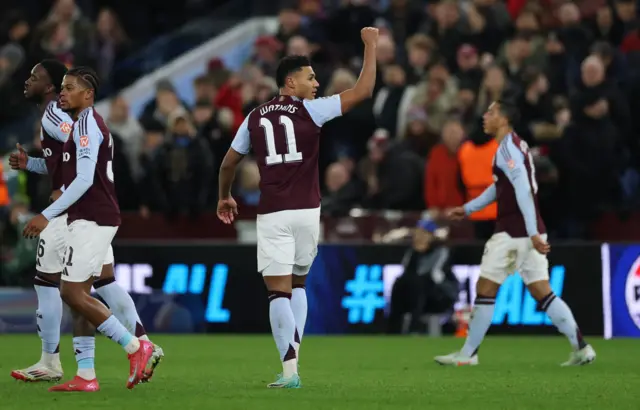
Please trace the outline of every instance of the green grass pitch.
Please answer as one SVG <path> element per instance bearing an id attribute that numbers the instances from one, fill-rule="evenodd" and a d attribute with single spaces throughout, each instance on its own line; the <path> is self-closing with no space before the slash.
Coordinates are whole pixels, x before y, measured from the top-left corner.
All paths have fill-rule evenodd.
<path id="1" fill-rule="evenodd" d="M 186 410 L 196 409 L 247 410 L 251 409 L 298 410 L 334 409 L 362 410 L 385 409 L 481 409 L 485 410 L 614 409 L 640 409 L 640 340 L 591 340 L 598 354 L 595 364 L 578 368 L 562 368 L 558 365 L 568 357 L 568 343 L 562 337 L 489 337 L 481 349 L 480 366 L 457 368 L 440 367 L 431 360 L 434 355 L 449 353 L 460 347 L 462 340 L 453 338 L 395 337 L 378 336 L 308 337 L 302 343 L 300 372 L 304 388 L 297 390 L 270 390 L 265 387 L 281 369 L 273 340 L 267 336 L 228 336 L 214 335 L 194 336 L 158 335 L 153 340 L 164 348 L 166 355 L 152 382 L 129 391 L 125 387 L 129 363 L 120 347 L 102 337 L 98 338 L 96 367 L 102 391 L 95 393 L 48 393 L 48 383 L 27 384 L 15 381 L 8 375 L 13 368 L 31 365 L 39 356 L 39 340 L 36 335 L 1 335 L 0 340 L 0 410 L 44 409 L 83 410 L 167 409 Z M 61 348 L 66 378 L 76 373 L 70 337 L 64 337 Z"/>

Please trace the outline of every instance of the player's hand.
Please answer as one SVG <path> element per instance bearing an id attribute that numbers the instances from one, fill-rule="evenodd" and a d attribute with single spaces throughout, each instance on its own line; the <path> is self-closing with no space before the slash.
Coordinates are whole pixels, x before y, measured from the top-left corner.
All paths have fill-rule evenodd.
<path id="1" fill-rule="evenodd" d="M 42 231 L 46 228 L 49 222 L 41 213 L 35 216 L 28 222 L 23 231 L 23 235 L 25 238 L 32 239 L 38 237 Z"/>
<path id="2" fill-rule="evenodd" d="M 550 251 L 550 245 L 539 235 L 535 235 L 531 237 L 532 243 L 535 249 L 541 254 L 545 255 L 549 253 Z"/>
<path id="3" fill-rule="evenodd" d="M 19 143 L 15 145 L 19 152 L 10 153 L 9 162 L 11 169 L 16 170 L 24 170 L 26 169 L 28 157 L 26 152 L 22 146 Z"/>
<path id="4" fill-rule="evenodd" d="M 465 218 L 466 214 L 464 207 L 454 207 L 456 208 L 451 208 L 446 211 L 445 215 L 447 219 L 455 221 L 459 221 Z"/>
<path id="5" fill-rule="evenodd" d="M 237 204 L 235 200 L 231 197 L 225 199 L 221 199 L 218 201 L 217 212 L 218 217 L 223 223 L 227 224 L 231 224 L 234 220 L 236 215 L 238 215 Z"/>
<path id="6" fill-rule="evenodd" d="M 62 195 L 62 191 L 58 189 L 58 190 L 53 191 L 50 196 L 50 202 L 54 202 Z"/>
<path id="7" fill-rule="evenodd" d="M 361 38 L 365 45 L 376 46 L 379 35 L 379 31 L 377 28 L 371 27 L 366 27 L 361 30 Z"/>

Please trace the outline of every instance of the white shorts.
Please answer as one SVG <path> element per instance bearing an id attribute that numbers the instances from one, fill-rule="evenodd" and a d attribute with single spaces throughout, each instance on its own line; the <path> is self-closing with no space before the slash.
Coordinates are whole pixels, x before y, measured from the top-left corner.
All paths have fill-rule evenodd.
<path id="1" fill-rule="evenodd" d="M 54 274 L 63 272 L 63 262 L 67 246 L 67 238 L 69 234 L 67 223 L 67 214 L 63 214 L 49 221 L 48 225 L 41 233 L 39 239 L 36 257 L 36 270 L 41 273 Z M 110 246 L 103 264 L 106 265 L 114 263 L 114 256 L 112 247 Z"/>
<path id="2" fill-rule="evenodd" d="M 482 259 L 480 276 L 498 284 L 502 284 L 510 274 L 518 272 L 522 278 L 523 282 L 527 285 L 537 281 L 545 280 L 549 280 L 549 265 L 547 257 L 537 252 L 533 246 L 530 238 L 513 238 L 508 234 L 504 232 L 500 232 L 493 235 L 486 243 Z M 546 234 L 540 236 L 546 240 Z"/>
<path id="3" fill-rule="evenodd" d="M 65 252 L 63 273 L 61 277 L 64 280 L 70 282 L 84 282 L 93 276 L 100 276 L 103 265 L 113 263 L 113 252 L 111 243 L 118 229 L 116 226 L 99 226 L 94 221 L 81 220 L 77 220 L 68 225 L 67 242 L 67 248 Z"/>
<path id="4" fill-rule="evenodd" d="M 67 215 L 65 214 L 52 219 L 48 224 L 46 228 L 41 232 L 39 237 L 36 255 L 36 270 L 43 273 L 54 274 L 62 272 L 63 268 L 62 262 L 66 248 L 67 224 Z"/>
<path id="5" fill-rule="evenodd" d="M 257 260 L 258 270 L 264 276 L 280 276 L 292 274 L 302 276 L 308 273 L 317 253 L 320 224 L 320 208 L 312 209 L 286 210 L 257 216 Z"/>

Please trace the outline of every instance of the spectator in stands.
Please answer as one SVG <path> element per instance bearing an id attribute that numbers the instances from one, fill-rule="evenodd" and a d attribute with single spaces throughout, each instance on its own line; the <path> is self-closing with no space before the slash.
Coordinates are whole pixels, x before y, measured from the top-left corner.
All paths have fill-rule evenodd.
<path id="1" fill-rule="evenodd" d="M 139 164 L 139 159 L 144 141 L 144 130 L 138 120 L 130 115 L 129 107 L 124 97 L 120 96 L 116 96 L 112 101 L 107 122 L 108 127 L 113 133 L 117 134 L 124 144 L 123 151 L 128 159 L 129 168 L 132 170 L 134 180 L 138 180 L 141 174 L 141 170 Z"/>
<path id="2" fill-rule="evenodd" d="M 169 79 L 161 79 L 156 85 L 156 93 L 155 98 L 148 102 L 144 108 L 140 118 L 140 122 L 145 129 L 166 129 L 169 115 L 181 106 L 184 107 L 187 105 L 180 101 L 176 93 L 173 85 Z"/>
<path id="3" fill-rule="evenodd" d="M 518 101 L 518 105 L 520 108 L 520 120 L 516 127 L 519 136 L 525 140 L 532 147 L 540 144 L 540 140 L 552 138 L 557 138 L 561 136 L 561 131 L 554 123 L 555 114 L 554 110 L 552 97 L 549 93 L 549 84 L 547 79 L 543 72 L 533 67 L 529 67 L 524 72 L 522 77 L 523 89 Z"/>
<path id="4" fill-rule="evenodd" d="M 206 140 L 197 137 L 197 132 L 190 120 L 187 112 L 183 108 L 179 108 L 170 114 L 168 122 L 168 140 L 158 153 L 157 164 L 160 168 L 159 173 L 160 182 L 167 200 L 167 214 L 172 217 L 187 211 L 192 217 L 196 217 L 206 207 L 213 181 L 214 171 L 214 161 Z"/>
<path id="5" fill-rule="evenodd" d="M 259 187 L 260 177 L 258 166 L 254 159 L 246 159 L 242 164 L 239 171 L 239 175 L 236 192 L 236 196 L 243 201 L 241 203 L 252 206 L 257 206 L 260 198 L 260 191 Z"/>
<path id="6" fill-rule="evenodd" d="M 408 150 L 403 144 L 393 143 L 389 140 L 389 132 L 383 129 L 378 129 L 368 143 L 369 153 L 368 157 L 364 158 L 359 165 L 359 176 L 361 180 L 366 181 L 367 193 L 363 201 L 363 205 L 368 208 L 379 209 L 411 210 L 420 210 L 424 208 L 421 192 L 424 163 L 415 153 Z"/>
<path id="7" fill-rule="evenodd" d="M 460 206 L 464 203 L 464 199 L 461 188 L 461 181 L 460 170 L 457 152 L 465 136 L 464 128 L 460 122 L 456 120 L 448 120 L 444 127 L 442 134 L 442 142 L 434 147 L 429 154 L 425 168 L 424 187 L 425 203 L 428 209 L 437 215 L 449 208 Z"/>
<path id="8" fill-rule="evenodd" d="M 114 66 L 125 58 L 130 48 L 130 41 L 118 17 L 112 9 L 108 8 L 104 8 L 99 11 L 96 24 L 97 34 L 97 52 L 96 54 L 97 72 L 107 90 L 115 85 L 111 83 L 114 81 L 113 74 Z"/>
<path id="9" fill-rule="evenodd" d="M 406 43 L 407 61 L 407 65 L 405 69 L 407 77 L 407 83 L 413 85 L 419 83 L 426 74 L 429 66 L 432 62 L 436 47 L 432 39 L 422 33 L 418 33 L 409 38 Z"/>
<path id="10" fill-rule="evenodd" d="M 470 44 L 462 44 L 457 52 L 456 59 L 458 70 L 456 76 L 460 84 L 464 83 L 469 85 L 474 92 L 474 94 L 478 92 L 484 74 L 480 65 L 479 55 L 476 47 Z"/>
<path id="11" fill-rule="evenodd" d="M 418 30 L 425 16 L 421 7 L 413 2 L 406 0 L 391 0 L 390 5 L 386 11 L 380 15 L 389 25 L 392 37 L 396 44 L 405 44 Z M 405 55 L 404 50 L 397 50 L 401 53 L 398 56 L 400 60 L 405 60 Z"/>
<path id="12" fill-rule="evenodd" d="M 264 35 L 257 38 L 254 47 L 253 63 L 260 67 L 260 68 L 267 76 L 275 77 L 277 65 L 280 58 L 283 47 L 283 44 L 275 37 L 267 35 Z"/>
<path id="13" fill-rule="evenodd" d="M 287 44 L 290 38 L 301 33 L 302 18 L 298 11 L 292 8 L 285 8 L 280 11 L 278 17 L 279 27 L 275 39 L 281 44 Z"/>
<path id="14" fill-rule="evenodd" d="M 440 52 L 448 64 L 449 69 L 453 71 L 457 71 L 456 62 L 456 53 L 458 49 L 465 41 L 465 33 L 469 32 L 468 24 L 461 18 L 460 6 L 456 0 L 443 0 L 435 6 L 433 18 L 435 20 L 429 25 L 428 34 L 438 45 Z"/>
<path id="15" fill-rule="evenodd" d="M 377 123 L 381 128 L 385 128 L 395 135 L 403 135 L 406 127 L 406 114 L 415 91 L 415 86 L 407 86 L 405 73 L 401 65 L 393 64 L 385 67 L 383 71 L 384 85 L 377 93 L 374 100 L 373 110 Z"/>
<path id="16" fill-rule="evenodd" d="M 624 28 L 625 33 L 628 33 L 634 30 L 638 29 L 638 25 L 639 21 L 637 11 L 637 1 L 633 0 L 615 0 L 614 3 L 617 18 L 621 21 Z"/>
<path id="17" fill-rule="evenodd" d="M 326 171 L 324 184 L 326 188 L 322 198 L 322 213 L 334 217 L 340 217 L 348 215 L 349 211 L 359 202 L 363 195 L 363 191 L 361 182 L 355 179 L 352 173 L 343 162 L 335 162 L 328 167 Z"/>
<path id="18" fill-rule="evenodd" d="M 422 158 L 426 158 L 429 152 L 439 139 L 439 134 L 430 126 L 428 113 L 422 107 L 413 107 L 407 112 L 406 119 L 407 126 L 405 132 L 398 137 L 402 137 L 402 142 L 407 149 L 417 154 Z"/>
<path id="19" fill-rule="evenodd" d="M 37 30 L 34 39 L 33 53 L 32 58 L 36 61 L 46 58 L 55 58 L 70 66 L 88 65 L 95 66 L 95 57 L 93 53 L 95 45 L 95 32 L 93 26 L 84 16 L 73 0 L 57 0 L 48 17 Z"/>
<path id="20" fill-rule="evenodd" d="M 610 5 L 606 4 L 598 8 L 596 17 L 590 21 L 591 30 L 594 34 L 595 40 L 604 41 L 614 45 L 620 45 L 625 34 L 624 26 L 621 20 L 615 16 L 615 13 Z"/>
<path id="21" fill-rule="evenodd" d="M 496 65 L 489 67 L 486 71 L 479 91 L 477 96 L 476 113 L 477 117 L 481 116 L 488 108 L 491 103 L 497 100 L 502 96 L 508 85 L 507 81 L 508 81 L 502 68 Z"/>
<path id="22" fill-rule="evenodd" d="M 618 195 L 617 189 L 618 185 L 616 174 L 620 169 L 618 154 L 621 140 L 620 128 L 616 127 L 614 107 L 619 104 L 610 85 L 604 82 L 605 75 L 604 66 L 598 57 L 590 56 L 582 63 L 582 86 L 571 98 L 572 123 L 565 129 L 563 140 L 563 163 L 566 167 L 565 174 L 566 192 L 570 194 L 569 198 L 570 208 L 577 218 L 585 218 L 599 206 L 612 200 Z M 584 234 L 576 231 L 571 234 Z"/>

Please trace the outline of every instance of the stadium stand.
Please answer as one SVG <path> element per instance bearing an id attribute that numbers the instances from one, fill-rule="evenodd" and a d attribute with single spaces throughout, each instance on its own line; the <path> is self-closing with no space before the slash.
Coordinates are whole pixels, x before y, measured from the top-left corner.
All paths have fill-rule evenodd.
<path id="1" fill-rule="evenodd" d="M 464 161 L 491 156 L 494 147 L 482 130 L 480 117 L 491 101 L 507 93 L 517 99 L 522 116 L 515 129 L 534 149 L 542 210 L 552 237 L 571 238 L 627 239 L 640 220 L 632 210 L 640 205 L 640 118 L 634 114 L 640 109 L 640 38 L 636 0 L 562 2 L 551 0 L 332 1 L 304 0 L 286 2 L 230 1 L 214 10 L 212 1 L 172 2 L 150 15 L 146 2 L 119 2 L 107 9 L 98 1 L 60 0 L 53 2 L 20 1 L 21 8 L 5 3 L 0 41 L 0 145 L 7 154 L 17 140 L 27 141 L 33 155 L 39 150 L 34 109 L 22 98 L 22 84 L 34 62 L 44 57 L 55 57 L 71 65 L 89 64 L 95 67 L 108 85 L 105 92 L 109 106 L 108 123 L 116 141 L 116 181 L 121 208 L 127 211 L 119 238 L 165 237 L 186 238 L 237 237 L 236 228 L 222 226 L 212 213 L 217 199 L 217 170 L 238 126 L 252 109 L 278 92 L 273 77 L 278 58 L 291 54 L 311 54 L 323 96 L 342 91 L 353 84 L 360 67 L 360 28 L 371 24 L 382 30 L 378 50 L 378 81 L 374 97 L 350 113 L 327 124 L 322 131 L 321 166 L 325 238 L 373 238 L 381 232 L 415 221 L 425 209 L 437 216 L 443 207 L 457 205 L 482 190 L 469 182 L 481 180 Z M 155 95 L 135 117 L 120 91 L 136 80 L 251 16 L 277 14 L 278 31 L 255 38 L 249 58 L 237 70 L 226 66 L 223 59 L 211 59 L 205 72 L 193 80 L 192 102 L 182 100 L 171 77 L 155 82 Z M 20 175 L 4 167 L 3 188 L 10 193 L 3 210 L 5 244 L 13 243 L 26 203 L 33 213 L 42 209 L 49 193 L 44 179 L 37 175 Z M 254 218 L 259 178 L 255 161 L 245 159 L 235 190 L 244 218 Z M 474 225 L 457 227 L 453 237 L 486 237 L 491 230 L 491 214 Z"/>

